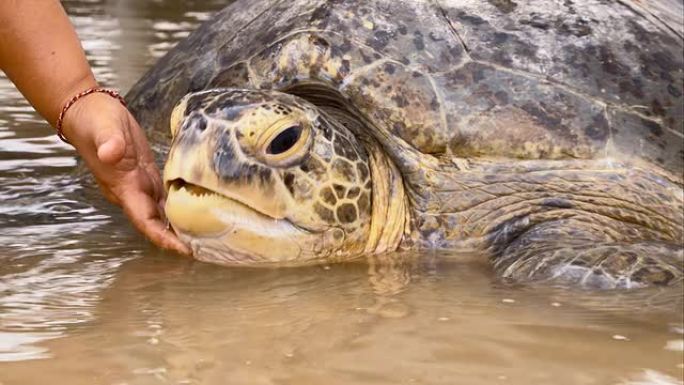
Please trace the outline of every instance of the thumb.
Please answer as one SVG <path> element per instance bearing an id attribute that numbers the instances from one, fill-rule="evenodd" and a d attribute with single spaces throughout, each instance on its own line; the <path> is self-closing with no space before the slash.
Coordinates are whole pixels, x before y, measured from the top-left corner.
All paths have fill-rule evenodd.
<path id="1" fill-rule="evenodd" d="M 126 142 L 121 128 L 110 126 L 105 128 L 100 129 L 95 138 L 95 144 L 98 158 L 102 163 L 112 165 L 117 163 L 124 157 L 126 149 Z"/>

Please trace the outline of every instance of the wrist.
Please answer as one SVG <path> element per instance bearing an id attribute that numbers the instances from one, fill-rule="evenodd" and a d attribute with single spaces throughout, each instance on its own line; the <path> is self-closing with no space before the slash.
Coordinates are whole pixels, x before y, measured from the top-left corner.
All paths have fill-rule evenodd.
<path id="1" fill-rule="evenodd" d="M 100 87 L 91 87 L 77 93 L 68 99 L 62 107 L 57 121 L 55 127 L 59 138 L 67 143 L 72 144 L 70 138 L 75 137 L 83 137 L 87 130 L 95 129 L 93 123 L 99 119 L 106 119 L 115 115 L 119 114 L 122 110 L 126 110 L 126 104 L 123 98 L 117 91 Z"/>
<path id="2" fill-rule="evenodd" d="M 87 71 L 81 71 L 81 75 L 77 76 L 70 80 L 57 91 L 54 103 L 51 103 L 50 114 L 47 118 L 48 122 L 56 129 L 60 114 L 67 103 L 76 95 L 86 90 L 95 87 L 99 87 L 91 71 Z"/>

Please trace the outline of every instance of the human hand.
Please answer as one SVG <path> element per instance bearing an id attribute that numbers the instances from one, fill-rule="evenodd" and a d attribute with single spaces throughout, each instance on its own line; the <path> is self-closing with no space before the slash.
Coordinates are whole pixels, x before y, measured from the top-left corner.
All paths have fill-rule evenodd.
<path id="1" fill-rule="evenodd" d="M 117 100 L 108 95 L 100 93 L 93 93 L 78 100 L 65 114 L 62 131 L 71 144 L 73 144 L 95 177 L 104 196 L 111 202 L 122 207 L 124 212 L 136 228 L 158 246 L 187 255 L 191 254 L 191 250 L 178 239 L 163 221 L 164 193 L 159 171 L 154 162 L 153 156 L 143 131 L 129 111 Z"/>

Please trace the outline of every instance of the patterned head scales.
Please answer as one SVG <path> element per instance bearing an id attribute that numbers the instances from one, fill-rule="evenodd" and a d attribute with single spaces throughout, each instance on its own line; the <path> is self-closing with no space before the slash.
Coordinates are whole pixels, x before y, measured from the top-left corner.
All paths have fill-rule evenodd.
<path id="1" fill-rule="evenodd" d="M 228 89 L 217 89 L 186 95 L 176 107 L 171 118 L 173 141 L 164 172 L 164 179 L 169 193 L 166 210 L 171 224 L 182 239 L 190 243 L 197 258 L 226 263 L 282 262 L 304 263 L 320 260 L 343 259 L 360 254 L 367 240 L 371 214 L 371 179 L 368 156 L 364 148 L 348 130 L 314 106 L 297 97 L 273 91 L 252 91 Z"/>

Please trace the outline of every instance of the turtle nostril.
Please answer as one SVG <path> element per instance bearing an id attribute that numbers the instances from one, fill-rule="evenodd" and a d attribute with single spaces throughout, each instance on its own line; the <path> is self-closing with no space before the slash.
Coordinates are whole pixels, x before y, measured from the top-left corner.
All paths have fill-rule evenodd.
<path id="1" fill-rule="evenodd" d="M 278 134 L 271 142 L 268 147 L 266 151 L 268 154 L 275 155 L 281 154 L 287 151 L 293 147 L 297 142 L 301 135 L 302 129 L 301 125 L 295 125 L 289 127 Z"/>
<path id="2" fill-rule="evenodd" d="M 196 128 L 201 132 L 205 130 L 207 127 L 207 122 L 205 118 L 200 116 L 197 120 L 196 124 Z"/>

